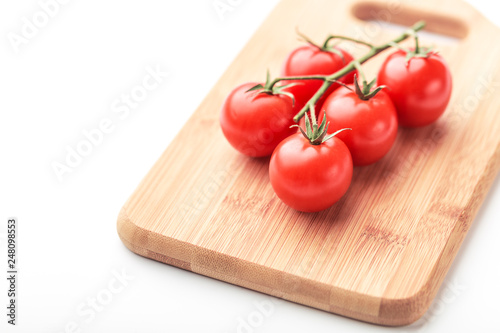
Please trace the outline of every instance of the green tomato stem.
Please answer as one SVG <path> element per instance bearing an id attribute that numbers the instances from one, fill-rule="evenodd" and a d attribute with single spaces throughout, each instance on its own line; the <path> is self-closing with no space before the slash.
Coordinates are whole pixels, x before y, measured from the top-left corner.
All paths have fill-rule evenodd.
<path id="1" fill-rule="evenodd" d="M 315 79 L 323 79 L 323 84 L 313 96 L 297 114 L 293 118 L 295 122 L 298 122 L 310 108 L 310 105 L 314 105 L 335 81 L 354 70 L 355 70 L 355 62 L 362 64 L 385 50 L 391 47 L 391 44 L 396 43 L 396 44 L 401 42 L 413 35 L 418 31 L 422 30 L 425 26 L 425 21 L 419 21 L 408 30 L 407 31 L 391 41 L 385 44 L 371 48 L 370 51 L 361 57 L 352 61 L 346 66 L 340 70 L 328 76 L 315 76 Z M 274 83 L 284 80 L 306 79 L 303 77 L 301 78 L 279 78 L 274 80 Z"/>
<path id="2" fill-rule="evenodd" d="M 310 105 L 309 110 L 310 108 L 311 120 L 313 127 L 313 129 L 315 125 L 317 129 L 317 122 L 315 112 L 314 105 Z"/>
<path id="3" fill-rule="evenodd" d="M 329 35 L 325 41 L 323 47 L 325 50 L 326 48 L 327 50 L 329 41 L 333 39 L 339 39 L 353 42 L 359 44 L 364 45 L 370 48 L 374 48 L 375 47 L 373 44 L 360 40 L 357 39 L 344 36 L 336 35 Z"/>
<path id="4" fill-rule="evenodd" d="M 362 80 L 363 87 L 364 87 L 368 84 L 367 83 L 366 77 L 360 63 L 358 61 L 354 61 L 354 66 L 355 68 L 361 76 Z"/>
<path id="5" fill-rule="evenodd" d="M 269 88 L 271 91 L 275 84 L 281 81 L 292 80 L 322 80 L 322 81 L 326 80 L 326 76 L 316 76 L 310 75 L 312 76 L 297 76 L 289 77 L 277 78 L 270 82 L 272 83 L 269 84 Z"/>

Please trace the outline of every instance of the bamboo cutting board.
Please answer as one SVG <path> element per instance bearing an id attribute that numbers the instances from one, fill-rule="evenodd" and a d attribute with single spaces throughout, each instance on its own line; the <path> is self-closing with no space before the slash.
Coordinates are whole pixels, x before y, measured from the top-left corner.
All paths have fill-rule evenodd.
<path id="1" fill-rule="evenodd" d="M 500 167 L 500 100 L 497 96 L 499 87 L 500 31 L 464 2 L 449 0 L 420 0 L 396 2 L 343 0 L 304 1 L 288 0 L 279 4 L 228 69 L 122 208 L 118 220 L 118 232 L 124 244 L 135 253 L 197 273 L 320 309 L 365 321 L 386 325 L 405 325 L 425 314 L 462 242 L 479 207 Z M 427 30 L 456 37 L 455 41 L 433 42 L 451 65 L 454 81 L 452 100 L 444 116 L 436 123 L 425 128 L 400 130 L 395 146 L 384 159 L 372 166 L 355 169 L 352 185 L 342 200 L 328 210 L 313 214 L 300 213 L 285 206 L 274 194 L 268 178 L 268 159 L 253 159 L 240 155 L 225 141 L 219 126 L 218 116 L 222 102 L 231 89 L 243 82 L 263 80 L 267 68 L 277 75 L 287 53 L 300 44 L 295 35 L 295 26 L 314 40 L 320 41 L 331 33 L 371 39 L 376 45 L 390 40 L 400 33 L 363 20 L 382 19 L 409 26 L 421 19 L 428 20 Z M 374 75 L 385 54 L 367 62 L 367 73 Z M 358 56 L 364 52 L 356 47 L 351 50 Z M 423 37 L 423 44 L 431 42 Z"/>

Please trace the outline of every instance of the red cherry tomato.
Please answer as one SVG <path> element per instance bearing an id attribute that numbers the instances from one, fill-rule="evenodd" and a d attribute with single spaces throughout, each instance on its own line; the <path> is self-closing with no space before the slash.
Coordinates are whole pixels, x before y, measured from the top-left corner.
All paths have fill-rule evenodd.
<path id="1" fill-rule="evenodd" d="M 230 144 L 236 149 L 247 156 L 258 157 L 271 155 L 276 146 L 284 139 L 288 136 L 296 132 L 296 128 L 289 128 L 294 124 L 293 120 L 294 112 L 292 99 L 288 96 L 280 94 L 272 95 L 255 91 L 245 92 L 249 89 L 256 85 L 256 83 L 245 83 L 234 89 L 227 97 L 222 107 L 220 118 L 220 123 L 223 133 Z"/>
<path id="2" fill-rule="evenodd" d="M 385 85 L 389 88 L 386 91 L 394 102 L 398 115 L 399 124 L 408 127 L 418 127 L 428 125 L 435 121 L 442 115 L 446 108 L 450 99 L 452 88 L 452 79 L 450 70 L 444 59 L 439 55 L 431 52 L 426 58 L 420 57 L 413 57 L 407 63 L 406 58 L 406 52 L 399 50 L 388 57 L 383 64 L 378 75 L 378 85 Z"/>
<path id="3" fill-rule="evenodd" d="M 305 212 L 315 212 L 323 210 L 329 207 L 339 200 L 345 193 L 350 185 L 353 171 L 352 159 L 347 146 L 339 139 L 334 137 L 318 145 L 313 145 L 299 132 L 283 140 L 276 148 L 272 155 L 269 167 L 270 180 L 273 188 L 279 198 L 287 205 L 297 210 Z"/>
<path id="4" fill-rule="evenodd" d="M 343 87 L 334 91 L 326 100 L 321 111 L 320 118 L 326 112 L 327 121 L 329 121 L 328 133 L 332 133 L 344 128 L 351 128 L 351 131 L 343 131 L 336 136 L 344 142 L 349 149 L 355 166 L 362 166 L 374 163 L 386 155 L 391 148 L 396 138 L 398 125 L 396 110 L 385 89 L 380 91 L 373 97 L 368 100 L 362 100 L 355 92 Z M 354 85 L 350 87 L 354 90 Z"/>
<path id="5" fill-rule="evenodd" d="M 329 75 L 334 73 L 341 69 L 351 62 L 354 58 L 350 54 L 340 48 L 335 48 L 343 54 L 343 59 L 337 54 L 332 52 L 324 51 L 313 45 L 308 44 L 297 48 L 288 55 L 284 63 L 282 70 L 282 76 L 289 76 L 318 75 Z M 296 102 L 296 109 L 300 110 L 321 86 L 323 82 L 320 80 L 299 80 L 295 81 L 284 81 L 284 84 L 295 83 L 299 84 L 286 89 L 294 95 Z M 341 85 L 333 83 L 330 87 L 319 100 L 316 105 L 318 110 L 326 98 L 325 97 Z M 352 83 L 355 71 L 352 71 L 338 81 L 345 83 Z"/>

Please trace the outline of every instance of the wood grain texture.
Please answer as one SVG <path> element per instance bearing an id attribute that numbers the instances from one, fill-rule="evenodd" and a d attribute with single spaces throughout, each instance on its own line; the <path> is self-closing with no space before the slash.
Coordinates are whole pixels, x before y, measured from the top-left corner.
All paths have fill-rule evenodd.
<path id="1" fill-rule="evenodd" d="M 127 201 L 118 217 L 118 233 L 124 244 L 137 254 L 191 271 L 316 308 L 365 321 L 386 325 L 402 325 L 411 323 L 423 315 L 434 297 L 500 167 L 500 100 L 497 96 L 500 79 L 499 30 L 466 3 L 451 0 L 380 1 L 288 0 L 281 2 L 255 34 Z M 449 108 L 439 121 L 425 128 L 400 130 L 395 146 L 386 157 L 374 165 L 355 169 L 352 185 L 346 195 L 329 210 L 313 214 L 300 213 L 284 205 L 274 194 L 268 178 L 268 159 L 250 159 L 237 153 L 225 140 L 219 127 L 218 117 L 221 104 L 232 88 L 243 82 L 261 80 L 267 68 L 277 75 L 287 53 L 299 44 L 294 33 L 296 25 L 313 40 L 321 40 L 329 33 L 343 34 L 380 43 L 391 39 L 399 33 L 359 19 L 379 18 L 409 26 L 422 17 L 428 21 L 428 30 L 460 38 L 455 42 L 434 43 L 451 65 L 454 81 L 453 93 Z M 367 63 L 367 73 L 373 76 L 383 59 L 383 55 Z M 364 52 L 359 46 L 350 49 L 358 56 Z"/>

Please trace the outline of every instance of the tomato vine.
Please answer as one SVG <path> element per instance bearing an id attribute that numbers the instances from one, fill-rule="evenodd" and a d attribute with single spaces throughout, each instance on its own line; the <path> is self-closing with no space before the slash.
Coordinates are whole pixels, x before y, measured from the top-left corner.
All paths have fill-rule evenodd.
<path id="1" fill-rule="evenodd" d="M 327 47 L 328 42 L 333 39 L 342 39 L 358 43 L 369 47 L 370 49 L 367 53 L 359 58 L 352 61 L 347 65 L 338 71 L 330 75 L 322 76 L 311 76 L 281 77 L 273 80 L 269 83 L 267 88 L 271 90 L 273 89 L 274 85 L 281 81 L 290 80 L 306 80 L 310 79 L 319 80 L 323 80 L 323 84 L 299 112 L 293 118 L 294 122 L 298 122 L 303 117 L 306 112 L 311 110 L 314 105 L 328 89 L 332 84 L 345 75 L 356 69 L 357 64 L 362 64 L 385 50 L 394 46 L 412 36 L 416 38 L 416 33 L 424 28 L 426 24 L 425 21 L 419 21 L 406 31 L 394 39 L 384 44 L 378 46 L 359 40 L 353 38 L 334 35 L 330 35 L 325 42 L 323 47 Z M 416 43 L 418 43 L 418 39 L 416 39 Z"/>

